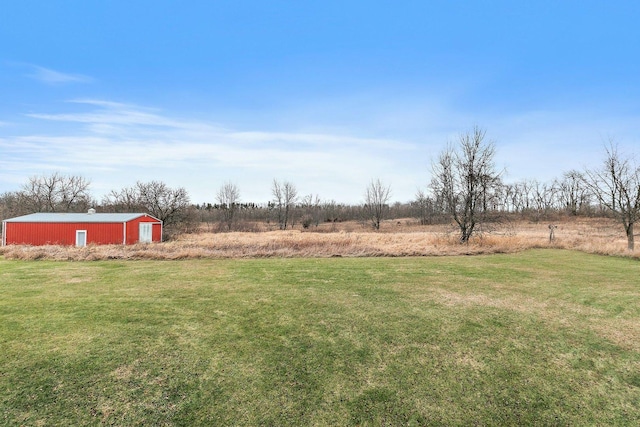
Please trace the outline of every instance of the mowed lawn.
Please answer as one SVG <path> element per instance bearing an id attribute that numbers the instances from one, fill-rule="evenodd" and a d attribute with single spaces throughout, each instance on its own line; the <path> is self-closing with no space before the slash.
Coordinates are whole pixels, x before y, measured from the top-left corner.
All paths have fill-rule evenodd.
<path id="1" fill-rule="evenodd" d="M 218 425 L 551 425 L 640 425 L 640 263 L 634 260 L 555 250 L 531 250 L 519 254 L 461 257 L 213 260 L 163 261 L 30 262 L 0 260 L 0 425 Z"/>

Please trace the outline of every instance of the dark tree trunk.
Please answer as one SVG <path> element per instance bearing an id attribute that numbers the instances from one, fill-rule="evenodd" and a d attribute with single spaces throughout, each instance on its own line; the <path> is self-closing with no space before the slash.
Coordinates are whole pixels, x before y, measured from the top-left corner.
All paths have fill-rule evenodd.
<path id="1" fill-rule="evenodd" d="M 634 251 L 634 223 L 629 223 L 626 227 L 625 226 L 628 243 L 628 250 L 630 251 Z"/>

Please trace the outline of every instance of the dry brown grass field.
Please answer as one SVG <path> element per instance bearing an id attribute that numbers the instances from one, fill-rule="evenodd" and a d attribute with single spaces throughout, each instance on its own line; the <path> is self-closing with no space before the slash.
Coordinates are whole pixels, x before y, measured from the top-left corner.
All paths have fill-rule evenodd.
<path id="1" fill-rule="evenodd" d="M 205 231 L 182 235 L 170 241 L 154 244 L 90 246 L 83 248 L 56 246 L 9 246 L 0 248 L 0 254 L 7 259 L 93 260 L 116 259 L 155 259 L 162 260 L 200 258 L 318 257 L 382 257 L 467 255 L 495 253 L 510 253 L 532 248 L 561 248 L 601 254 L 640 258 L 639 251 L 629 252 L 622 226 L 610 219 L 565 217 L 552 223 L 557 226 L 554 241 L 549 240 L 549 221 L 536 222 L 520 220 L 487 226 L 486 230 L 474 237 L 470 244 L 459 244 L 456 228 L 452 225 L 422 226 L 412 219 L 393 220 L 384 222 L 380 231 L 372 231 L 368 226 L 355 222 L 321 224 L 308 230 L 295 229 L 283 231 L 270 229 L 268 225 L 256 224 L 251 228 L 260 231 L 215 233 Z"/>

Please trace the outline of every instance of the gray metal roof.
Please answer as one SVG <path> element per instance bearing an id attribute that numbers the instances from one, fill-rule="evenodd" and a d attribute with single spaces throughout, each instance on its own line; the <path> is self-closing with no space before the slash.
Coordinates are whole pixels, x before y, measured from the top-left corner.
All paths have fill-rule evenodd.
<path id="1" fill-rule="evenodd" d="M 5 220 L 8 222 L 23 222 L 21 223 L 34 222 L 61 223 L 118 223 L 127 222 L 145 215 L 150 216 L 144 213 L 35 213 Z"/>

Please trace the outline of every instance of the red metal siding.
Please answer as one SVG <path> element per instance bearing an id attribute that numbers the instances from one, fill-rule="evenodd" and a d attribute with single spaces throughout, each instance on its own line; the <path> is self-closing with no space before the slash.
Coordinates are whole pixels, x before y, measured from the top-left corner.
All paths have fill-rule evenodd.
<path id="1" fill-rule="evenodd" d="M 86 230 L 86 244 L 136 244 L 139 240 L 139 223 L 152 223 L 152 242 L 162 242 L 162 223 L 155 218 L 148 215 L 143 215 L 126 223 L 118 222 L 107 223 L 103 222 L 84 223 L 48 222 L 5 222 L 5 244 L 52 245 L 76 245 L 76 230 Z"/>
<path id="2" fill-rule="evenodd" d="M 76 230 L 87 230 L 87 244 L 123 244 L 123 223 L 117 223 L 14 223 L 8 222 L 6 225 L 6 244 L 18 244 L 41 245 L 53 244 L 62 245 L 75 245 L 76 241 Z"/>
<path id="3" fill-rule="evenodd" d="M 161 242 L 162 240 L 162 224 L 160 223 L 154 223 L 152 226 L 152 238 L 153 242 Z"/>
<path id="4" fill-rule="evenodd" d="M 152 242 L 161 242 L 161 225 L 156 218 L 151 217 L 146 215 L 127 222 L 126 227 L 126 233 L 127 235 L 126 244 L 133 244 L 138 243 L 139 239 L 139 223 L 146 222 L 153 223 L 152 228 Z"/>

